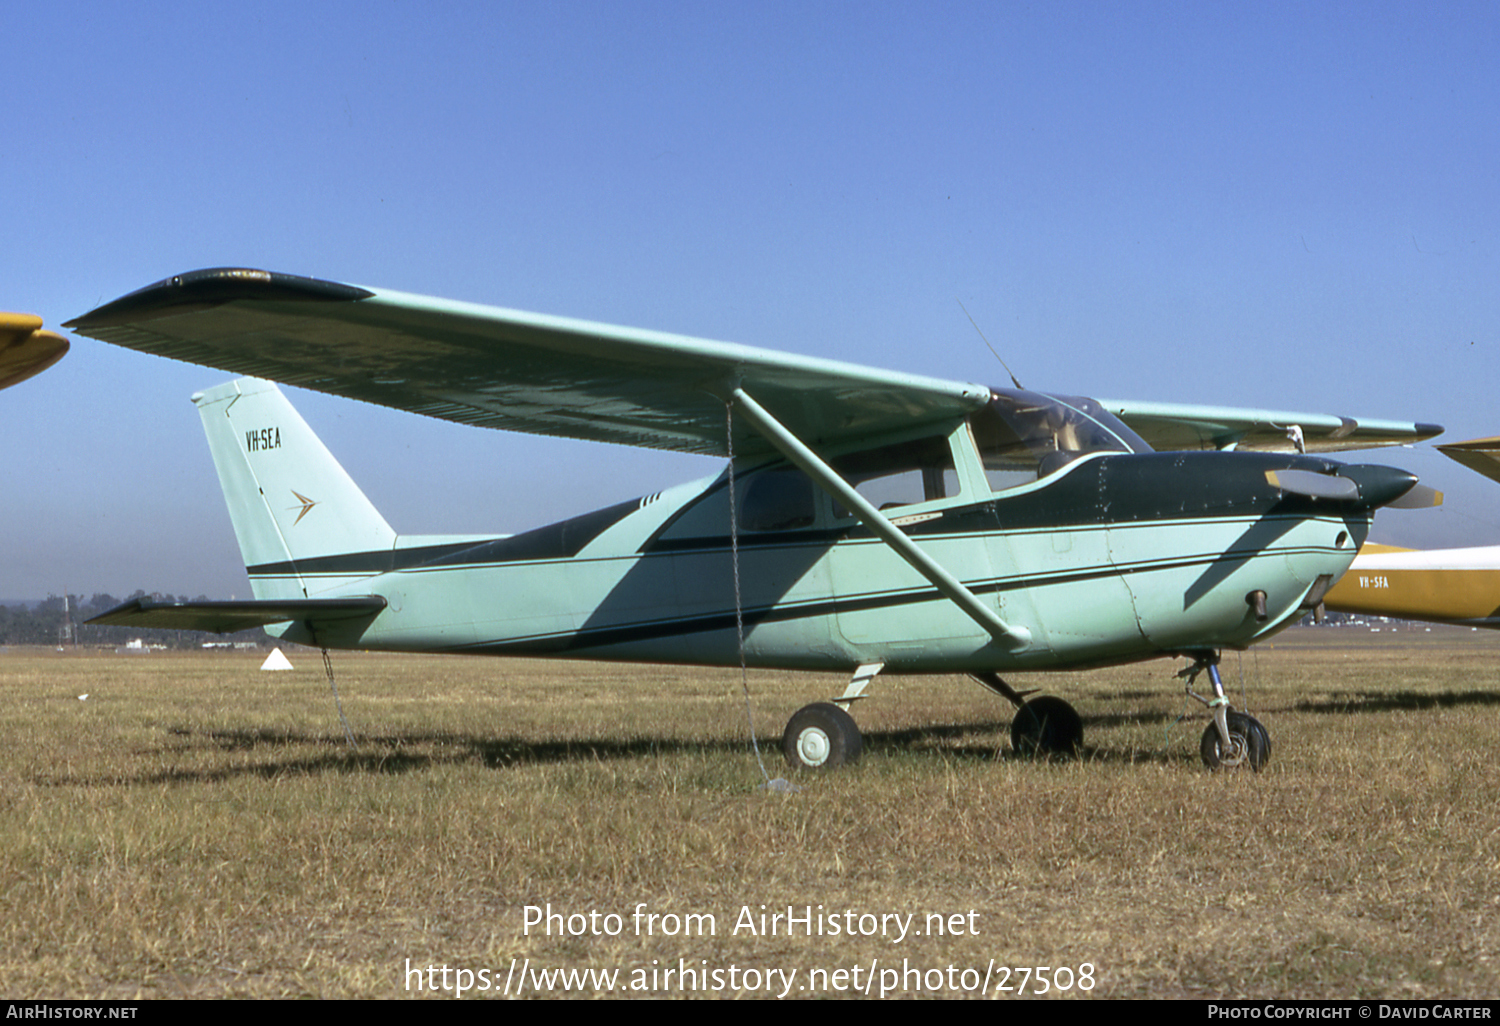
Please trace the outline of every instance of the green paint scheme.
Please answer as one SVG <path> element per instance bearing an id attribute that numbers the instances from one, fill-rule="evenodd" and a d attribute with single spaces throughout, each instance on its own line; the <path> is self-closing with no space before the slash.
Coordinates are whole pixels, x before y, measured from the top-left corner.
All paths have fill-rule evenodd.
<path id="1" fill-rule="evenodd" d="M 738 664 L 737 602 L 745 622 L 744 657 L 751 666 L 850 670 L 872 665 L 914 672 L 1047 670 L 1244 647 L 1296 620 L 1351 563 L 1378 507 L 1412 487 L 1413 476 L 1384 466 L 1345 466 L 1317 457 L 1247 452 L 1152 452 L 1140 437 L 1168 449 L 1287 447 L 1287 426 L 1299 425 L 1309 448 L 1410 441 L 1436 433 L 1434 426 L 1263 411 L 1083 400 L 905 375 L 739 346 L 258 272 L 213 270 L 166 280 L 71 322 L 80 332 L 121 345 L 469 424 L 725 456 L 727 409 L 736 457 L 724 474 L 521 536 L 403 537 L 392 530 L 273 383 L 247 378 L 195 395 L 258 602 L 113 611 L 109 622 L 193 621 L 207 630 L 289 614 L 272 632 L 293 640 L 343 647 L 719 664 Z"/>

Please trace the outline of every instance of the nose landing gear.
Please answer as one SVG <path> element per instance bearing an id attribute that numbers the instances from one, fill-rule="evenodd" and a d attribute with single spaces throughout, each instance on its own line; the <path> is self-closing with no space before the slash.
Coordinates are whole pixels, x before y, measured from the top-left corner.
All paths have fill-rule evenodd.
<path id="1" fill-rule="evenodd" d="M 1187 678 L 1186 693 L 1209 708 L 1214 720 L 1205 730 L 1200 743 L 1200 756 L 1209 769 L 1229 769 L 1247 766 L 1257 773 L 1269 760 L 1271 746 L 1268 732 L 1260 722 L 1248 714 L 1233 711 L 1224 690 L 1218 669 L 1218 652 L 1201 652 L 1195 654 L 1195 663 L 1178 674 Z M 1198 674 L 1204 670 L 1208 673 L 1213 692 L 1212 698 L 1199 695 L 1191 689 Z"/>
<path id="2" fill-rule="evenodd" d="M 1230 711 L 1226 717 L 1230 744 L 1225 745 L 1217 722 L 1206 729 L 1201 740 L 1200 753 L 1205 765 L 1212 769 L 1231 768 L 1247 765 L 1257 773 L 1268 761 L 1270 748 L 1269 736 L 1263 725 L 1252 716 Z"/>

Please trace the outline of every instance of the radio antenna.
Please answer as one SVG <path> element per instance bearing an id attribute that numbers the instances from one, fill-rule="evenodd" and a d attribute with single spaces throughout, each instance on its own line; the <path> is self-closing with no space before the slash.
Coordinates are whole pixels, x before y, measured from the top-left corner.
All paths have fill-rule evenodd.
<path id="1" fill-rule="evenodd" d="M 1025 390 L 1021 384 L 1000 355 L 990 343 L 960 300 L 955 299 L 981 338 L 1008 374 L 1016 388 Z"/>

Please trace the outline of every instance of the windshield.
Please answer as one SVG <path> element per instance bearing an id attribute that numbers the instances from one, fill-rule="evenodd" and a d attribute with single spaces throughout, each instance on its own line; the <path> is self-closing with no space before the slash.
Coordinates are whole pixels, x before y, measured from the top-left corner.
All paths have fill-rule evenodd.
<path id="1" fill-rule="evenodd" d="M 1081 397 L 1048 395 L 1020 390 L 996 390 L 989 405 L 971 416 L 970 423 L 991 490 L 1000 491 L 1049 475 L 1083 454 L 1102 451 L 1125 452 L 1151 452 L 1150 446 L 1121 421 L 1093 400 Z"/>

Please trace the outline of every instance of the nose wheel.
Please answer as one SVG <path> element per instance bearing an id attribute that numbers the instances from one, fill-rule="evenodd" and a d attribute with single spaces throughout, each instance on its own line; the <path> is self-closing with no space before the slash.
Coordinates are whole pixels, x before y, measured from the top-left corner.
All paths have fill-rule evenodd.
<path id="1" fill-rule="evenodd" d="M 1203 735 L 1200 746 L 1200 753 L 1204 763 L 1211 769 L 1228 769 L 1246 766 L 1257 772 L 1268 762 L 1270 751 L 1269 735 L 1263 725 L 1251 715 L 1235 712 L 1227 712 L 1226 717 L 1229 739 L 1227 745 L 1221 735 L 1218 723 L 1209 724 Z"/>
<path id="2" fill-rule="evenodd" d="M 1187 694 L 1208 706 L 1214 721 L 1206 728 L 1200 743 L 1200 754 L 1205 766 L 1214 770 L 1247 767 L 1258 773 L 1269 761 L 1271 746 L 1268 731 L 1258 720 L 1248 714 L 1233 711 L 1224 690 L 1217 666 L 1218 653 L 1199 653 L 1194 664 L 1179 674 L 1188 678 Z M 1200 696 L 1192 690 L 1192 684 L 1197 675 L 1205 669 L 1208 673 L 1213 692 L 1213 697 Z"/>

